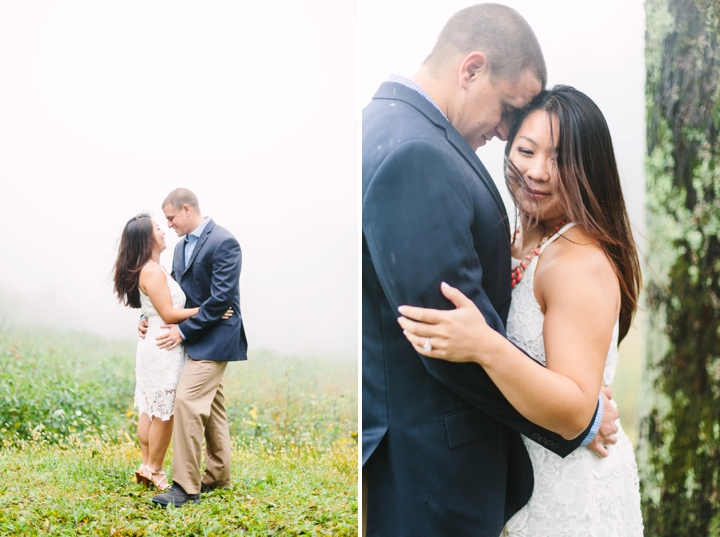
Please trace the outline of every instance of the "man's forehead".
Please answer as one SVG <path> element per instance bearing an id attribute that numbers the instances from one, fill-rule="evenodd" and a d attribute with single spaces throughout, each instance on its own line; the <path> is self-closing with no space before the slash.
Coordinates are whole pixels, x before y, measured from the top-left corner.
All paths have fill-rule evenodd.
<path id="1" fill-rule="evenodd" d="M 528 104 L 542 89 L 542 84 L 538 78 L 529 70 L 525 70 L 518 76 L 513 79 L 504 79 L 498 88 L 506 97 L 507 104 L 517 108 L 521 108 Z"/>

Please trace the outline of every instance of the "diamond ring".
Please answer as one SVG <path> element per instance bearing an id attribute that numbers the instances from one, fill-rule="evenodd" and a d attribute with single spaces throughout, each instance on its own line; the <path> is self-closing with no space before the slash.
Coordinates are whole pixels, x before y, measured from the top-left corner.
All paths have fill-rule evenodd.
<path id="1" fill-rule="evenodd" d="M 423 347 L 423 349 L 427 352 L 429 352 L 433 349 L 430 343 L 430 337 L 427 337 L 426 341 Z"/>

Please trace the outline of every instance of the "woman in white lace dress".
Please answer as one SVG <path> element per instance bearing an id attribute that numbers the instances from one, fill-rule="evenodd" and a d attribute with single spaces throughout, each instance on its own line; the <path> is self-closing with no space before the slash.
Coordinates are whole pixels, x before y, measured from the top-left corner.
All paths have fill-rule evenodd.
<path id="1" fill-rule="evenodd" d="M 519 210 L 519 225 L 513 240 L 513 256 L 517 261 L 510 276 L 514 292 L 506 326 L 509 341 L 488 327 L 476 306 L 456 289 L 442 283 L 442 292 L 458 308 L 449 312 L 402 306 L 400 322 L 417 351 L 430 357 L 456 361 L 474 361 L 482 366 L 516 409 L 533 422 L 570 439 L 581 433 L 593 417 L 601 385 L 610 385 L 616 371 L 618 342 L 627 334 L 634 311 L 642 277 L 622 193 L 609 130 L 600 109 L 586 95 L 565 85 L 543 92 L 516 117 L 506 145 L 506 180 Z M 620 426 L 616 444 L 609 447 L 607 457 L 601 458 L 586 449 L 579 449 L 563 459 L 530 440 L 524 439 L 533 464 L 535 484 L 531 501 L 506 524 L 505 536 L 579 536 L 637 537 L 642 535 L 638 474 L 631 443 Z M 513 343 L 527 352 L 536 362 L 528 359 Z"/>
<path id="2" fill-rule="evenodd" d="M 140 214 L 127 222 L 122 234 L 114 275 L 115 292 L 122 303 L 133 308 L 141 308 L 142 314 L 148 319 L 148 331 L 145 338 L 139 340 L 136 358 L 136 377 L 135 406 L 139 411 L 137 432 L 142 454 L 142 462 L 136 474 L 137 480 L 146 486 L 152 486 L 162 490 L 169 488 L 168 480 L 161 467 L 171 439 L 173 426 L 173 408 L 177 386 L 187 361 L 187 355 L 183 345 L 168 349 L 158 347 L 155 340 L 167 324 L 176 324 L 199 312 L 199 308 L 185 308 L 186 297 L 179 285 L 159 263 L 159 255 L 166 247 L 164 233 L 156 222 L 147 214 Z M 233 312 L 229 309 L 223 318 L 228 318 Z"/>

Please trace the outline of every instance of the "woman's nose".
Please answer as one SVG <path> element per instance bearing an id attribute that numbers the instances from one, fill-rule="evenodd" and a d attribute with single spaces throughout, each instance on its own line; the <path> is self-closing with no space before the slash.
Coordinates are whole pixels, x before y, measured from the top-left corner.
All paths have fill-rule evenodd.
<path id="1" fill-rule="evenodd" d="M 531 179 L 537 181 L 545 182 L 549 181 L 550 177 L 550 173 L 551 163 L 544 159 L 538 159 L 540 158 L 534 160 L 531 166 L 528 171 L 527 176 Z"/>

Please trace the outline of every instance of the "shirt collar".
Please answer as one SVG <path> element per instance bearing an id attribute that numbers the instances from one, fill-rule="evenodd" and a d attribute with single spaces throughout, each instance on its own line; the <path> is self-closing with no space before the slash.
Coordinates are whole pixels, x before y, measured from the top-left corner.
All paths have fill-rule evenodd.
<path id="1" fill-rule="evenodd" d="M 188 240 L 196 240 L 199 238 L 206 227 L 209 221 L 209 217 L 205 217 L 203 221 L 197 228 L 187 235 L 186 239 Z M 193 238 L 191 239 L 191 237 L 195 237 Z"/>
<path id="2" fill-rule="evenodd" d="M 426 92 L 415 82 L 403 76 L 394 74 L 390 74 L 387 80 L 401 84 L 417 92 L 421 95 L 428 101 L 447 119 L 447 117 L 438 106 Z"/>

